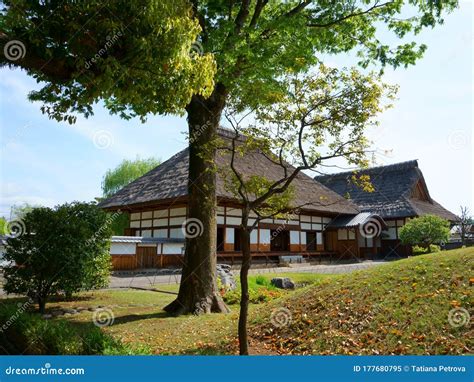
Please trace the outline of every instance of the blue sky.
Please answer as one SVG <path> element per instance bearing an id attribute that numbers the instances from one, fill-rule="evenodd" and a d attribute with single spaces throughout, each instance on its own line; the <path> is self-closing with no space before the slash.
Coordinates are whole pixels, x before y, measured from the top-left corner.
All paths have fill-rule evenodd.
<path id="1" fill-rule="evenodd" d="M 38 85 L 22 71 L 2 69 L 0 86 L 1 164 L 0 215 L 9 216 L 11 205 L 25 202 L 50 206 L 68 201 L 79 200 L 88 201 L 101 194 L 100 187 L 102 177 L 107 169 L 115 167 L 122 159 L 154 156 L 164 160 L 186 146 L 186 122 L 184 117 L 164 116 L 151 117 L 145 125 L 136 120 L 124 121 L 100 107 L 95 107 L 95 115 L 89 119 L 79 118 L 75 126 L 51 121 L 39 111 L 41 104 L 28 102 L 27 94 Z M 458 212 L 460 205 L 468 205 L 473 212 L 472 99 L 472 24 L 473 4 L 462 0 L 460 9 L 446 17 L 445 24 L 421 34 L 419 41 L 429 45 L 424 57 L 417 65 L 406 69 L 386 70 L 385 81 L 401 86 L 393 108 L 380 116 L 380 126 L 367 134 L 375 143 L 375 148 L 389 155 L 377 155 L 378 164 L 389 164 L 418 158 L 432 197 L 454 212 Z M 351 57 L 328 58 L 330 64 L 351 66 Z"/>

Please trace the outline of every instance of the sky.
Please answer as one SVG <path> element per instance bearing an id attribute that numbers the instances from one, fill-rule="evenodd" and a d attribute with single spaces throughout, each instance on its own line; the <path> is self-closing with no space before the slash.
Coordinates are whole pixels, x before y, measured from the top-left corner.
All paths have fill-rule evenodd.
<path id="1" fill-rule="evenodd" d="M 101 106 L 96 106 L 94 115 L 88 119 L 79 117 L 75 125 L 50 120 L 40 112 L 41 104 L 27 101 L 27 94 L 39 85 L 22 71 L 3 68 L 0 72 L 0 126 L 1 130 L 0 143 L 0 215 L 9 218 L 11 205 L 25 203 L 49 206 L 72 201 L 89 201 L 101 195 L 101 179 L 107 170 L 116 166 L 124 159 L 156 157 L 165 160 L 186 147 L 186 118 L 177 116 L 152 116 L 144 125 L 138 120 L 126 121 L 111 115 Z M 473 37 L 472 33 L 473 5 L 472 1 L 461 1 L 460 9 L 445 17 L 445 23 L 418 36 L 417 41 L 429 45 L 425 55 L 414 67 L 385 70 L 384 81 L 400 86 L 395 106 L 380 116 L 380 127 L 369 130 L 368 135 L 378 153 L 377 162 L 381 165 L 417 159 L 433 198 L 451 211 L 458 213 L 460 205 L 467 206 L 474 212 L 473 193 L 472 117 L 473 101 Z M 329 63 L 340 66 L 351 66 L 354 62 L 351 56 L 328 57 Z"/>

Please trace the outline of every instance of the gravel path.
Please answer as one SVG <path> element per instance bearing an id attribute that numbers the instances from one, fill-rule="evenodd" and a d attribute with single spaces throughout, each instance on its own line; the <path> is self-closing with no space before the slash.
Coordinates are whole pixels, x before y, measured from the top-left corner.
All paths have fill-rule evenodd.
<path id="1" fill-rule="evenodd" d="M 348 264 L 324 265 L 317 265 L 299 264 L 288 267 L 281 267 L 259 268 L 251 269 L 249 273 L 254 274 L 281 273 L 309 273 L 332 274 L 341 274 L 369 268 L 383 264 L 384 262 L 365 261 L 360 263 Z M 177 270 L 172 274 L 163 274 L 163 270 L 155 274 L 149 272 L 141 273 L 125 273 L 122 275 L 113 275 L 110 280 L 110 289 L 135 287 L 140 288 L 150 288 L 159 284 L 166 285 L 179 284 L 181 277 Z M 6 295 L 1 287 L 3 284 L 3 277 L 0 271 L 0 296 Z M 233 270 L 234 274 L 238 275 L 239 270 Z"/>
<path id="2" fill-rule="evenodd" d="M 385 262 L 378 262 L 366 261 L 366 262 L 351 264 L 323 265 L 307 265 L 303 264 L 289 267 L 281 267 L 261 268 L 251 269 L 249 273 L 254 274 L 279 273 L 309 273 L 332 274 L 341 274 L 369 268 L 383 264 Z M 111 277 L 110 288 L 140 287 L 144 288 L 159 284 L 167 285 L 172 284 L 179 284 L 181 277 L 179 274 L 166 275 L 146 274 L 141 274 L 137 273 L 120 276 L 115 275 Z M 239 270 L 234 270 L 233 273 L 237 275 Z"/>

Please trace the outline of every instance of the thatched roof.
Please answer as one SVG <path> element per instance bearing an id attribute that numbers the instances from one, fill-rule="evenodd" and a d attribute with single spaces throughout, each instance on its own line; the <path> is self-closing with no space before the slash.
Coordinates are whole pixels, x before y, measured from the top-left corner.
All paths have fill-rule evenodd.
<path id="1" fill-rule="evenodd" d="M 188 167 L 189 160 L 188 149 L 185 149 L 172 157 L 149 172 L 128 185 L 109 198 L 99 204 L 100 208 L 109 209 L 131 208 L 146 204 L 157 204 L 167 201 L 171 202 L 187 197 Z M 302 210 L 341 214 L 355 214 L 359 212 L 356 206 L 352 203 L 318 182 L 314 181 L 310 176 L 300 173 L 291 185 L 295 190 L 295 195 L 292 205 L 294 207 L 304 206 Z M 236 167 L 242 174 L 263 176 L 271 180 L 279 180 L 283 173 L 283 169 L 257 150 L 243 156 L 237 155 L 235 162 Z M 219 200 L 239 201 L 234 195 L 226 189 L 223 177 L 218 172 L 217 181 L 217 196 Z M 216 159 L 218 167 L 230 173 L 230 154 L 221 152 Z M 219 129 L 219 135 L 223 138 L 229 138 L 229 130 Z M 288 165 L 287 168 L 291 171 L 292 167 Z"/>
<path id="2" fill-rule="evenodd" d="M 370 193 L 365 191 L 353 184 L 351 177 L 355 172 L 351 171 L 314 177 L 315 179 L 339 194 L 347 196 L 359 207 L 361 211 L 376 213 L 385 218 L 411 217 L 429 214 L 433 214 L 452 221 L 458 220 L 456 215 L 447 210 L 431 198 L 421 171 L 416 160 L 384 166 L 375 167 L 358 171 L 356 175 L 369 175 L 375 191 Z M 424 200 L 414 196 L 414 190 L 416 186 L 421 187 L 425 195 Z"/>

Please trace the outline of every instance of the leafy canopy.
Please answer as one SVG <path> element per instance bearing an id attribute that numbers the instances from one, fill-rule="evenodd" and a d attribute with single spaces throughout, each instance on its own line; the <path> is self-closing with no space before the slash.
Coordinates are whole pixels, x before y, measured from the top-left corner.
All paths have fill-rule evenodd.
<path id="1" fill-rule="evenodd" d="M 409 220 L 400 230 L 400 238 L 403 244 L 418 245 L 428 249 L 433 244 L 441 244 L 445 243 L 449 240 L 450 230 L 450 225 L 448 221 L 437 216 L 433 215 L 425 215 Z"/>
<path id="2" fill-rule="evenodd" d="M 105 213 L 94 204 L 81 203 L 77 202 L 58 206 L 54 208 L 39 207 L 32 210 L 22 218 L 27 230 L 21 236 L 9 238 L 4 260 L 15 262 L 16 266 L 3 270 L 6 282 L 4 288 L 7 293 L 15 293 L 27 295 L 37 300 L 40 304 L 45 302 L 48 296 L 60 292 L 72 293 L 84 289 L 91 289 L 107 286 L 110 269 L 109 240 L 111 235 L 110 228 L 110 222 Z"/>
<path id="3" fill-rule="evenodd" d="M 181 113 L 194 94 L 208 96 L 217 85 L 240 102 L 240 108 L 274 102 L 274 96 L 286 88 L 278 79 L 289 72 L 301 72 L 316 64 L 323 54 L 337 54 L 354 50 L 358 52 L 362 66 L 378 63 L 395 67 L 411 65 L 422 55 L 426 47 L 409 40 L 412 35 L 443 22 L 442 15 L 457 7 L 457 0 L 432 1 L 420 0 L 340 0 L 287 0 L 242 0 L 172 1 L 150 0 L 104 2 L 100 0 L 80 1 L 69 0 L 61 1 L 8 0 L 3 2 L 0 23 L 3 33 L 0 37 L 2 45 L 14 39 L 22 42 L 26 49 L 24 58 L 13 61 L 2 55 L 0 65 L 19 66 L 45 85 L 40 91 L 31 93 L 30 98 L 44 102 L 43 110 L 53 118 L 74 122 L 75 117 L 67 113 L 76 112 L 91 115 L 93 103 L 103 101 L 109 110 L 126 118 L 136 115 L 143 117 L 150 113 Z M 388 31 L 400 39 L 399 45 L 389 46 L 380 39 L 381 32 Z"/>
<path id="4" fill-rule="evenodd" d="M 381 81 L 381 76 L 374 73 L 364 75 L 355 69 L 345 70 L 332 69 L 320 64 L 317 69 L 303 75 L 291 74 L 280 80 L 287 90 L 279 95 L 273 105 L 262 105 L 242 115 L 230 104 L 225 114 L 235 133 L 234 138 L 231 145 L 224 146 L 223 153 L 230 153 L 232 171 L 223 170 L 227 188 L 259 215 L 266 216 L 290 209 L 304 208 L 294 203 L 294 192 L 291 185 L 300 172 L 310 170 L 320 171 L 330 159 L 343 158 L 347 163 L 360 167 L 367 167 L 368 163 L 369 142 L 364 135 L 367 127 L 376 124 L 378 115 L 390 106 L 398 87 L 387 85 Z M 267 160 L 279 169 L 280 177 L 270 179 L 263 171 L 257 171 L 257 175 L 237 167 L 235 158 L 256 151 L 265 156 Z M 354 176 L 362 187 L 370 188 L 370 178 Z M 254 121 L 247 126 L 242 123 L 249 114 L 254 116 Z M 320 200 L 317 202 L 324 205 L 328 201 Z"/>
<path id="5" fill-rule="evenodd" d="M 44 83 L 43 89 L 30 93 L 30 99 L 44 102 L 43 111 L 56 120 L 67 120 L 72 124 L 76 117 L 67 113 L 78 112 L 88 116 L 92 113 L 92 105 L 102 99 L 109 110 L 126 118 L 136 115 L 144 116 L 149 113 L 181 113 L 193 94 L 208 94 L 212 87 L 215 65 L 211 55 L 191 52 L 191 44 L 195 41 L 200 30 L 197 20 L 192 18 L 190 3 L 185 0 L 162 1 L 154 0 L 127 1 L 121 0 L 106 2 L 99 0 L 77 1 L 73 0 L 60 1 L 8 0 L 3 2 L 0 25 L 4 34 L 3 41 L 17 39 L 25 45 L 25 57 L 15 62 L 2 55 L 1 65 L 20 66 L 38 81 Z"/>

